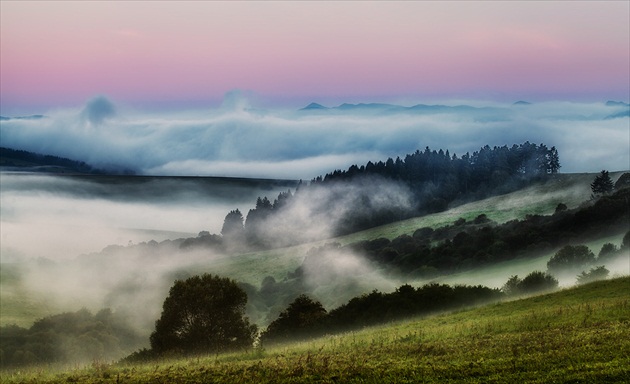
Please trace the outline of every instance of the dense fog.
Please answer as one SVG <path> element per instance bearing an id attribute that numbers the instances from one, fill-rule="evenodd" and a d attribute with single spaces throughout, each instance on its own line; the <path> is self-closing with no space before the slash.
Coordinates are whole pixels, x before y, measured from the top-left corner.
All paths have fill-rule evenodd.
<path id="1" fill-rule="evenodd" d="M 119 177 L 96 176 L 56 176 L 32 174 L 1 173 L 0 193 L 2 236 L 2 262 L 42 257 L 54 260 L 71 259 L 85 253 L 98 251 L 111 244 L 124 245 L 152 240 L 158 241 L 183 237 L 194 237 L 200 232 L 220 233 L 224 218 L 231 209 L 239 208 L 246 211 L 254 206 L 258 196 L 272 196 L 295 187 L 296 182 L 284 181 L 196 178 Z"/>
<path id="2" fill-rule="evenodd" d="M 393 158 L 425 148 L 450 150 L 451 154 L 472 153 L 484 145 L 499 146 L 528 141 L 557 147 L 563 162 L 562 172 L 597 172 L 602 169 L 625 170 L 630 162 L 628 151 L 628 105 L 624 103 L 607 103 L 545 102 L 529 104 L 518 104 L 460 100 L 426 102 L 401 106 L 384 104 L 346 104 L 301 110 L 267 109 L 258 106 L 243 93 L 227 93 L 223 107 L 176 113 L 138 111 L 129 106 L 119 105 L 103 96 L 96 97 L 77 109 L 42 111 L 43 118 L 11 119 L 1 121 L 2 146 L 80 160 L 101 168 L 130 169 L 142 174 L 228 176 L 303 179 L 307 180 L 336 169 L 346 169 L 351 165 Z"/>

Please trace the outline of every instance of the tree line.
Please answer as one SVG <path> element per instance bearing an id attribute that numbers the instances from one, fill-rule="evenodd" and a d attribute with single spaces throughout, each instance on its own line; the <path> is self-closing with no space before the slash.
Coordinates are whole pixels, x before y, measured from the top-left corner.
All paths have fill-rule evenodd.
<path id="1" fill-rule="evenodd" d="M 94 314 L 85 309 L 74 312 L 68 312 L 45 317 L 36 321 L 30 328 L 25 328 L 14 325 L 0 326 L 0 367 L 4 368 L 40 364 L 65 363 L 69 362 L 82 363 L 97 361 L 118 359 L 121 355 L 130 353 L 144 342 L 143 338 L 120 317 L 109 309 L 104 309 Z"/>
<path id="2" fill-rule="evenodd" d="M 4 147 L 0 147 L 0 158 L 2 158 L 1 166 L 16 167 L 51 166 L 64 168 L 70 171 L 78 173 L 95 174 L 103 174 L 104 171 L 96 169 L 84 162 L 56 156 L 39 154 L 22 150 L 17 150 Z"/>
<path id="3" fill-rule="evenodd" d="M 564 204 L 559 204 L 554 215 L 527 215 L 525 219 L 520 220 L 516 219 L 499 225 L 491 221 L 483 214 L 470 221 L 460 218 L 450 225 L 435 229 L 429 227 L 419 228 L 411 235 L 402 235 L 392 240 L 382 238 L 351 243 L 339 249 L 347 248 L 375 263 L 394 272 L 420 277 L 429 277 L 447 272 L 466 270 L 472 267 L 512 259 L 533 251 L 548 251 L 587 237 L 617 232 L 626 225 L 630 219 L 630 188 L 624 188 L 612 194 L 605 196 L 576 209 L 568 210 Z"/>
<path id="4" fill-rule="evenodd" d="M 385 161 L 371 162 L 360 166 L 352 165 L 346 171 L 338 170 L 315 178 L 309 183 L 300 182 L 294 193 L 289 190 L 281 192 L 273 202 L 267 197 L 258 197 L 255 207 L 245 215 L 237 208 L 226 215 L 221 234 L 232 242 L 255 248 L 270 248 L 275 240 L 267 238 L 265 228 L 270 217 L 291 222 L 290 209 L 299 194 L 307 190 L 326 189 L 330 193 L 335 185 L 356 185 L 362 188 L 372 183 L 375 178 L 399 183 L 409 189 L 413 199 L 411 207 L 397 207 L 393 205 L 381 208 L 372 206 L 369 191 L 358 197 L 368 209 L 354 209 L 345 214 L 334 229 L 333 235 L 342 235 L 424 214 L 446 210 L 450 205 L 510 192 L 523 187 L 536 180 L 557 173 L 561 166 L 557 149 L 543 144 L 538 145 L 527 142 L 518 145 L 495 147 L 485 146 L 476 151 L 459 156 L 446 150 L 432 150 L 427 146 L 423 152 L 419 150 L 402 158 L 389 158 Z M 321 209 L 333 209 L 335 201 L 331 201 Z M 331 200 L 343 198 L 331 192 Z"/>
<path id="5" fill-rule="evenodd" d="M 165 353 L 184 353 L 215 352 L 250 347 L 256 342 L 260 348 L 271 344 L 305 339 L 354 330 L 364 327 L 401 320 L 406 318 L 490 303 L 512 296 L 528 295 L 556 290 L 559 283 L 553 273 L 581 273 L 576 276 L 578 285 L 606 278 L 609 272 L 603 265 L 585 270 L 596 263 L 605 263 L 630 251 L 630 230 L 624 236 L 620 248 L 610 243 L 604 244 L 597 258 L 585 245 L 567 245 L 556 252 L 547 263 L 548 271 L 533 271 L 522 279 L 515 275 L 510 277 L 501 289 L 491 288 L 481 285 L 454 285 L 430 283 L 416 288 L 408 284 L 401 285 L 394 292 L 384 293 L 376 290 L 360 295 L 329 311 L 321 303 L 305 294 L 299 294 L 260 334 L 245 315 L 244 307 L 248 294 L 234 281 L 207 274 L 177 281 L 165 302 L 161 318 L 156 323 L 156 329 L 151 338 L 151 349 L 139 351 L 129 357 L 127 361 L 145 360 L 161 356 Z M 159 339 L 169 339 L 172 343 L 169 347 L 155 341 Z M 200 282 L 206 285 L 207 291 L 198 291 Z M 172 301 L 177 301 L 178 310 L 173 311 Z M 187 295 L 174 294 L 176 288 Z M 172 323 L 167 327 L 162 326 L 166 322 Z M 260 292 L 265 290 L 265 281 Z"/>

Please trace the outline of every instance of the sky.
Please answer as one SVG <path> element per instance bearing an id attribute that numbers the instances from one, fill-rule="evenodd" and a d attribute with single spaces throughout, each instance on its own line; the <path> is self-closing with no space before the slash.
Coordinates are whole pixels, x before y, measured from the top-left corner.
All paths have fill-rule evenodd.
<path id="1" fill-rule="evenodd" d="M 630 169 L 630 127 L 625 106 L 606 106 L 607 100 L 630 101 L 630 1 L 476 1 L 416 2 L 180 1 L 1 1 L 0 6 L 0 116 L 13 117 L 44 114 L 41 120 L 4 120 L 0 125 L 1 146 L 77 159 L 99 167 L 121 167 L 152 175 L 197 175 L 310 179 L 334 170 L 400 156 L 428 147 L 462 155 L 486 145 L 510 145 L 529 141 L 559 148 L 563 172 L 594 172 Z M 364 113 L 335 110 L 320 113 L 297 111 L 313 101 L 332 108 L 343 103 L 394 103 L 408 107 L 418 104 L 466 105 L 494 108 L 485 112 L 456 110 L 445 113 Z M 527 107 L 512 105 L 518 99 L 533 103 Z"/>
<path id="2" fill-rule="evenodd" d="M 103 1 L 1 1 L 1 106 L 3 115 L 42 113 L 44 109 L 76 106 L 97 95 L 104 95 L 118 102 L 145 109 L 176 109 L 219 106 L 225 94 L 236 89 L 251 91 L 273 105 L 300 105 L 306 102 L 363 102 L 405 100 L 423 101 L 436 99 L 547 100 L 589 101 L 619 99 L 627 102 L 629 90 L 630 3 L 626 1 L 555 1 L 337 2 Z"/>

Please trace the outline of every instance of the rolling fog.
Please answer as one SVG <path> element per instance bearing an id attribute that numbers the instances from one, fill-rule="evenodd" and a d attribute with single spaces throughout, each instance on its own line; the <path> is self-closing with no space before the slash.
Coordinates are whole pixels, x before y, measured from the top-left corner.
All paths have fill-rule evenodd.
<path id="1" fill-rule="evenodd" d="M 550 101 L 525 105 L 467 100 L 443 101 L 417 101 L 427 108 L 413 109 L 390 109 L 374 106 L 345 107 L 310 110 L 266 108 L 247 93 L 233 91 L 227 93 L 222 106 L 185 112 L 139 111 L 100 95 L 75 108 L 36 112 L 46 116 L 39 119 L 11 119 L 0 122 L 3 146 L 80 160 L 100 168 L 131 169 L 140 174 L 256 177 L 308 180 L 336 169 L 347 169 L 350 165 L 401 157 L 427 146 L 436 150 L 441 148 L 459 156 L 486 146 L 503 146 L 528 141 L 558 148 L 562 164 L 561 172 L 598 172 L 604 168 L 611 171 L 627 169 L 629 162 L 627 104 L 585 103 Z M 430 108 L 435 104 L 444 104 L 445 108 Z M 405 106 L 410 107 L 415 104 L 406 101 Z"/>
<path id="2" fill-rule="evenodd" d="M 220 274 L 227 269 L 228 277 L 259 287 L 265 275 L 246 276 L 248 271 L 230 268 L 229 256 L 208 248 L 182 249 L 177 242 L 169 241 L 181 238 L 196 238 L 201 231 L 219 234 L 226 214 L 232 209 L 239 208 L 245 217 L 259 196 L 266 196 L 273 200 L 281 192 L 295 189 L 296 181 L 252 181 L 198 178 L 81 176 L 58 176 L 31 174 L 1 173 L 2 262 L 20 265 L 20 285 L 34 298 L 43 300 L 57 312 L 77 310 L 84 307 L 94 311 L 107 307 L 125 315 L 141 332 L 148 335 L 160 313 L 162 303 L 175 279 L 205 272 Z M 344 214 L 350 210 L 359 210 L 364 203 L 375 209 L 392 206 L 409 210 L 411 202 L 410 194 L 406 187 L 390 182 L 374 179 L 364 185 L 354 187 L 344 186 L 327 189 L 310 188 L 295 196 L 288 210 L 289 222 L 272 218 L 265 222 L 263 236 L 279 247 L 298 241 L 322 240 L 329 237 Z M 320 292 L 324 303 L 337 305 L 356 294 L 376 288 L 386 290 L 394 289 L 395 284 L 383 277 L 358 256 L 346 253 L 329 256 L 323 268 L 316 268 L 312 263 L 304 267 L 306 289 Z M 308 247 L 287 257 L 290 272 L 302 264 Z M 332 294 L 340 281 L 352 288 L 344 295 Z M 268 275 L 276 275 L 279 281 L 287 275 L 271 270 Z M 266 314 L 253 314 L 257 320 L 267 321 Z M 330 205 L 331 195 L 336 197 L 335 203 Z"/>
<path id="3" fill-rule="evenodd" d="M 323 111 L 269 110 L 257 107 L 237 93 L 231 93 L 221 108 L 183 114 L 142 113 L 98 96 L 75 110 L 48 111 L 42 119 L 8 119 L 1 124 L 3 146 L 76 159 L 101 168 L 131 169 L 143 175 L 205 175 L 259 177 L 308 180 L 331 171 L 412 153 L 427 146 L 460 155 L 477 150 L 484 145 L 501 146 L 528 141 L 558 147 L 563 172 L 591 172 L 626 169 L 630 161 L 627 132 L 628 117 L 609 117 L 624 111 L 628 107 L 591 103 L 550 102 L 528 105 L 470 103 L 479 109 L 464 108 L 420 113 L 338 108 Z M 258 182 L 190 177 L 64 177 L 30 174 L 0 173 L 1 253 L 2 263 L 22 263 L 24 271 L 21 282 L 28 292 L 62 311 L 75 311 L 84 306 L 95 311 L 106 306 L 124 314 L 147 335 L 151 330 L 173 280 L 194 273 L 223 271 L 257 288 L 267 274 L 279 281 L 286 277 L 277 270 L 290 271 L 302 265 L 309 247 L 286 253 L 264 268 L 261 276 L 252 276 L 246 264 L 230 268 L 229 256 L 204 248 L 185 250 L 167 240 L 195 237 L 202 231 L 219 234 L 227 212 L 239 208 L 245 218 L 259 196 L 266 196 L 273 201 L 281 191 L 295 190 L 296 182 Z M 405 186 L 374 179 L 357 188 L 349 187 L 305 191 L 290 208 L 289 220 L 270 219 L 264 226 L 262 235 L 276 246 L 327 238 L 340 224 L 344 212 L 362 209 L 407 209 L 412 201 Z M 377 289 L 388 292 L 405 282 L 385 275 L 355 254 L 326 250 L 319 261 L 304 263 L 305 287 L 330 310 L 355 295 Z M 512 273 L 509 268 L 494 274 L 493 285 L 500 286 Z M 263 313 L 254 320 L 270 321 Z"/>
<path id="4" fill-rule="evenodd" d="M 371 179 L 354 186 L 340 185 L 327 189 L 308 188 L 295 195 L 291 204 L 287 206 L 289 220 L 281 220 L 273 216 L 264 223 L 262 235 L 277 247 L 284 247 L 295 241 L 316 243 L 231 259 L 230 255 L 205 247 L 182 248 L 171 240 L 198 236 L 199 232 L 219 233 L 227 212 L 238 207 L 245 217 L 258 196 L 266 196 L 273 200 L 280 191 L 294 190 L 295 182 L 281 182 L 169 177 L 63 177 L 46 175 L 1 173 L 2 263 L 16 263 L 21 267 L 20 286 L 32 298 L 45 301 L 53 313 L 77 310 L 84 307 L 94 311 L 107 307 L 122 315 L 141 333 L 148 336 L 160 314 L 163 301 L 174 280 L 206 272 L 229 277 L 259 289 L 264 278 L 271 275 L 280 284 L 300 266 L 303 277 L 300 293 L 307 293 L 331 309 L 343 304 L 353 297 L 376 289 L 388 293 L 404 283 L 420 285 L 428 281 L 415 280 L 411 281 L 384 273 L 358 254 L 326 244 L 346 212 L 359 210 L 368 206 L 372 209 L 409 209 L 412 201 L 410 192 L 405 186 L 381 179 Z M 499 288 L 513 273 L 523 277 L 534 270 L 545 270 L 549 254 L 437 279 L 448 284 L 481 284 Z M 250 308 L 248 313 L 252 320 L 262 326 L 273 320 L 288 302 L 264 312 Z M 520 192 L 500 198 L 501 210 L 522 208 L 530 202 Z M 612 274 L 628 274 L 628 262 L 608 266 Z M 587 198 L 587 188 L 577 186 L 565 196 L 582 195 Z M 574 277 L 560 280 L 563 286 L 575 283 Z M 608 240 L 619 246 L 621 236 Z"/>
<path id="5" fill-rule="evenodd" d="M 71 177 L 32 174 L 0 173 L 0 192 L 2 235 L 2 262 L 39 258 L 55 260 L 73 259 L 82 254 L 99 251 L 108 245 L 125 245 L 152 240 L 158 241 L 183 237 L 195 237 L 201 231 L 220 234 L 224 218 L 231 209 L 239 208 L 245 212 L 254 207 L 257 196 L 276 196 L 279 192 L 294 188 L 297 183 L 290 181 L 244 181 L 237 179 L 128 177 L 121 179 L 99 176 Z"/>

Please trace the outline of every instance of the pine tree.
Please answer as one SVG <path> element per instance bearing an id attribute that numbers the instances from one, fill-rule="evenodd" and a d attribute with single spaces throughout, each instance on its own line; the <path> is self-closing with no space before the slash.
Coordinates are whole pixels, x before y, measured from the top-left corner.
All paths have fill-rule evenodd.
<path id="1" fill-rule="evenodd" d="M 594 180 L 591 184 L 591 189 L 594 196 L 605 195 L 611 193 L 613 190 L 613 183 L 608 171 L 602 170 L 600 174 L 596 176 Z"/>
<path id="2" fill-rule="evenodd" d="M 557 173 L 559 169 L 561 166 L 560 164 L 558 152 L 555 146 L 552 146 L 548 154 L 548 158 L 549 172 L 553 174 Z"/>

